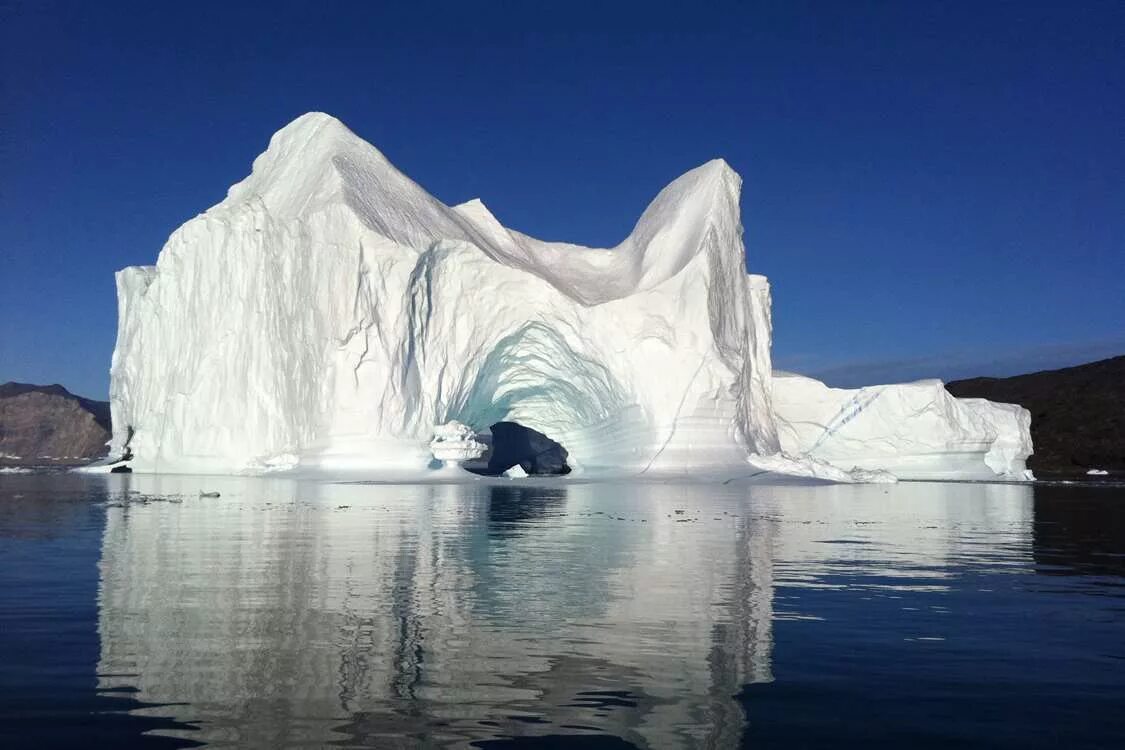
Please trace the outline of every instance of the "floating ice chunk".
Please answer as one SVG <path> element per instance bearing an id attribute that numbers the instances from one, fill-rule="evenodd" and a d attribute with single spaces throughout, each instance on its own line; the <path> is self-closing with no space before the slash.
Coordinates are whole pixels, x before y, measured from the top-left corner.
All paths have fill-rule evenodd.
<path id="1" fill-rule="evenodd" d="M 434 436 L 430 444 L 430 449 L 434 459 L 442 462 L 445 467 L 454 466 L 462 462 L 478 458 L 484 454 L 487 446 L 475 439 L 475 432 L 467 426 L 457 421 L 452 421 L 443 425 L 435 426 L 434 431 Z"/>
<path id="2" fill-rule="evenodd" d="M 1086 474 L 1092 476 L 1105 476 L 1110 473 L 1106 470 L 1094 468 L 1087 471 Z"/>

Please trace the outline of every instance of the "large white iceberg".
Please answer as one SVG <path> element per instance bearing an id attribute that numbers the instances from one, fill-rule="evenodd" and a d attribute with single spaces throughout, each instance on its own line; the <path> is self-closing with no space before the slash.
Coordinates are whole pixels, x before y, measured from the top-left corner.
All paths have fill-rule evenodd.
<path id="1" fill-rule="evenodd" d="M 784 409 L 775 411 L 771 365 L 770 297 L 767 280 L 745 272 L 739 208 L 740 177 L 720 159 L 682 175 L 657 195 L 623 243 L 608 250 L 541 241 L 502 226 L 480 200 L 447 207 L 395 168 L 381 153 L 327 114 L 304 115 L 276 133 L 246 179 L 232 187 L 224 201 L 176 230 L 153 265 L 118 272 L 119 322 L 111 375 L 114 457 L 128 457 L 132 470 L 162 472 L 252 472 L 285 467 L 407 474 L 430 467 L 435 426 L 457 421 L 480 433 L 499 421 L 516 422 L 561 443 L 575 472 L 624 474 L 751 473 L 750 458 L 800 474 L 814 464 L 841 470 L 885 468 L 878 458 L 899 453 L 826 449 L 804 425 L 817 418 L 789 408 L 793 389 L 782 387 Z M 1019 474 L 1030 447 L 1023 410 L 947 399 L 966 414 L 950 416 L 968 454 L 948 464 L 949 447 L 928 422 L 909 419 L 875 439 L 915 441 L 944 475 Z M 913 474 L 910 462 L 887 462 L 904 477 Z M 907 401 L 887 399 L 886 420 Z"/>

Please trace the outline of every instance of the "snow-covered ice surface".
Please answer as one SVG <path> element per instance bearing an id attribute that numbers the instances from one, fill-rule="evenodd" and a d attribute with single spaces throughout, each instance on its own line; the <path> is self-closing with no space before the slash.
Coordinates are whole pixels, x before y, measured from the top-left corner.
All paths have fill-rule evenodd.
<path id="1" fill-rule="evenodd" d="M 623 243 L 607 250 L 538 240 L 504 227 L 478 199 L 452 208 L 443 204 L 395 168 L 380 152 L 328 115 L 311 112 L 276 133 L 246 179 L 231 188 L 225 200 L 173 232 L 154 265 L 118 272 L 119 324 L 111 371 L 112 447 L 135 471 L 241 473 L 301 469 L 403 476 L 426 473 L 436 426 L 458 421 L 479 433 L 498 421 L 515 421 L 564 445 L 575 475 L 749 475 L 758 470 L 847 481 L 917 476 L 1018 475 L 1030 448 L 1026 413 L 1016 407 L 936 397 L 937 383 L 884 387 L 871 419 L 841 429 L 831 421 L 850 396 L 807 379 L 774 378 L 771 368 L 770 291 L 765 277 L 746 274 L 739 211 L 740 177 L 722 160 L 711 161 L 678 178 L 657 195 Z M 916 413 L 925 398 L 932 415 Z"/>

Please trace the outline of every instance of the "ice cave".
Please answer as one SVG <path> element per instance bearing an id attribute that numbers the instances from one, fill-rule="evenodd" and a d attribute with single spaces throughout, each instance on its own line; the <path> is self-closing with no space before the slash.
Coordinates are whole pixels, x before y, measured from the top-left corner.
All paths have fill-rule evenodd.
<path id="1" fill-rule="evenodd" d="M 126 268 L 116 275 L 120 317 L 111 368 L 112 459 L 139 472 L 351 472 L 379 476 L 426 477 L 438 472 L 531 473 L 637 477 L 796 475 L 843 481 L 907 478 L 1024 478 L 1031 448 L 1028 413 L 1019 407 L 952 398 L 937 380 L 848 391 L 771 369 L 770 289 L 765 277 L 747 273 L 739 209 L 741 179 L 722 159 L 689 170 L 658 193 L 626 238 L 612 249 L 538 240 L 502 225 L 480 200 L 447 207 L 399 171 L 376 149 L 329 115 L 310 112 L 281 129 L 223 201 L 176 229 L 152 266 Z"/>
<path id="2" fill-rule="evenodd" d="M 516 422 L 502 421 L 491 425 L 486 436 L 482 435 L 488 447 L 485 453 L 480 457 L 483 465 L 473 465 L 467 462 L 463 466 L 470 472 L 491 476 L 508 475 L 515 467 L 519 467 L 517 474 L 533 476 L 556 476 L 570 474 L 570 468 L 567 461 L 569 455 L 564 446 L 541 433 Z"/>

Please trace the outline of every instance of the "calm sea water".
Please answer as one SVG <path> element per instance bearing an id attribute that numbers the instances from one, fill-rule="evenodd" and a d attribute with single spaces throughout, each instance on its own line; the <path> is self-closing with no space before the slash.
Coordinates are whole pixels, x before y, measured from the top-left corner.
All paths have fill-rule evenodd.
<path id="1" fill-rule="evenodd" d="M 1106 487 L 907 483 L 891 486 L 734 486 L 626 484 L 386 486 L 207 477 L 0 475 L 0 747 L 178 747 L 199 744 L 233 747 L 872 747 L 1125 747 L 1125 489 Z"/>

